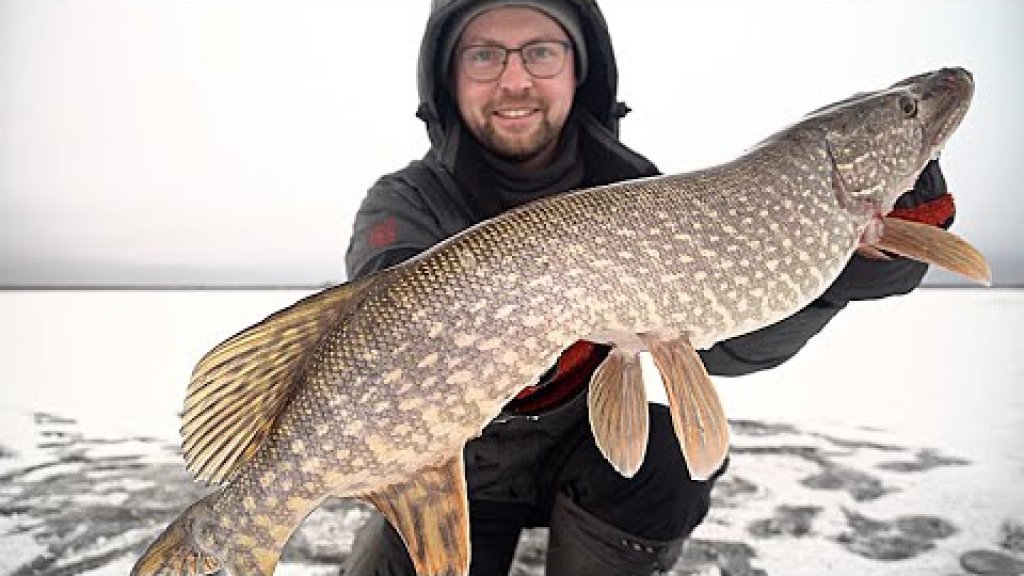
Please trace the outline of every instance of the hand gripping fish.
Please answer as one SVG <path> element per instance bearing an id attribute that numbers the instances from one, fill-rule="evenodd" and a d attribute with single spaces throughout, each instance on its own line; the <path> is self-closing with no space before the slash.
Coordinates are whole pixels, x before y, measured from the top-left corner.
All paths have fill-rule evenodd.
<path id="1" fill-rule="evenodd" d="M 918 75 L 880 91 L 858 95 L 815 112 L 728 163 L 690 173 L 634 180 L 547 198 L 474 226 L 406 263 L 308 297 L 220 344 L 197 363 L 185 402 L 182 431 L 185 459 L 196 478 L 220 487 L 188 508 L 150 547 L 131 573 L 137 576 L 199 574 L 224 569 L 237 576 L 271 575 L 293 530 L 328 496 L 358 497 L 373 503 L 397 527 L 421 576 L 467 575 L 470 549 L 462 449 L 525 386 L 534 383 L 568 346 L 581 339 L 614 346 L 590 382 L 590 424 L 603 455 L 625 477 L 638 471 L 645 454 L 649 422 L 637 353 L 649 350 L 665 384 L 677 436 L 693 478 L 705 479 L 721 465 L 728 449 L 728 425 L 716 393 L 695 350 L 782 320 L 811 302 L 831 284 L 859 246 L 935 263 L 987 284 L 991 275 L 982 256 L 965 242 L 940 229 L 885 217 L 961 122 L 974 91 L 971 74 L 957 67 Z"/>

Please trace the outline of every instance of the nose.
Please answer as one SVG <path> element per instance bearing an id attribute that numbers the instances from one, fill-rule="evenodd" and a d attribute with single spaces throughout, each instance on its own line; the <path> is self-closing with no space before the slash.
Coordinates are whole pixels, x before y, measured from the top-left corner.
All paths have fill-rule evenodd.
<path id="1" fill-rule="evenodd" d="M 525 90 L 532 86 L 533 78 L 526 70 L 524 61 L 520 53 L 510 53 L 504 70 L 499 78 L 499 87 L 513 92 L 517 92 Z"/>

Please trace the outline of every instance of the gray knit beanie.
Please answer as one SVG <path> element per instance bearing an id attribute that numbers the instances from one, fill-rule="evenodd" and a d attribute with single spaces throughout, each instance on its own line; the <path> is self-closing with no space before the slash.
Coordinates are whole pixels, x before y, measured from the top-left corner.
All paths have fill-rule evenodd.
<path id="1" fill-rule="evenodd" d="M 447 79 L 455 47 L 464 30 L 471 20 L 484 12 L 495 8 L 516 6 L 532 8 L 545 14 L 560 24 L 572 41 L 576 62 L 576 86 L 581 85 L 586 77 L 587 69 L 586 44 L 576 7 L 566 0 L 484 0 L 468 8 L 455 16 L 441 44 L 440 78 Z"/>

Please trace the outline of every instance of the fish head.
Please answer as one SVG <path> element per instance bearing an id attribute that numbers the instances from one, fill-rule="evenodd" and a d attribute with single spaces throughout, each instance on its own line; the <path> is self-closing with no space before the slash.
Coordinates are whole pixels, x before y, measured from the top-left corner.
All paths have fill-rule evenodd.
<path id="1" fill-rule="evenodd" d="M 857 95 L 812 113 L 804 120 L 820 135 L 824 135 L 825 151 L 832 170 L 832 184 L 842 206 L 865 216 L 878 217 L 891 211 L 898 197 L 911 188 L 929 161 L 937 157 L 948 139 L 957 128 L 967 112 L 973 96 L 974 84 L 971 74 L 963 68 L 946 68 L 910 77 L 883 90 Z"/>
<path id="2" fill-rule="evenodd" d="M 913 188 L 920 174 L 931 160 L 936 158 L 967 112 L 974 94 L 974 82 L 970 73 L 962 68 L 947 68 L 906 78 L 884 90 L 854 96 L 813 113 L 804 121 L 817 158 L 825 157 L 827 170 L 831 173 L 831 188 L 841 206 L 863 224 L 858 250 L 870 257 L 888 258 L 887 252 L 939 266 L 986 285 L 991 284 L 991 270 L 983 255 L 967 242 L 941 228 L 885 216 L 893 209 L 898 198 Z M 824 140 L 824 154 L 819 145 Z"/>

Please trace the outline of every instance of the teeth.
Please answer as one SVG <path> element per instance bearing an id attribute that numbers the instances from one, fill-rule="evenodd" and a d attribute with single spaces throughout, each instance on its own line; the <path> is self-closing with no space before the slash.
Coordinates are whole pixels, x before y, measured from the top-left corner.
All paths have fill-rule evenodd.
<path id="1" fill-rule="evenodd" d="M 534 111 L 530 109 L 517 109 L 515 110 L 505 110 L 497 111 L 497 114 L 504 117 L 513 118 L 519 118 L 524 117 L 532 113 Z"/>

